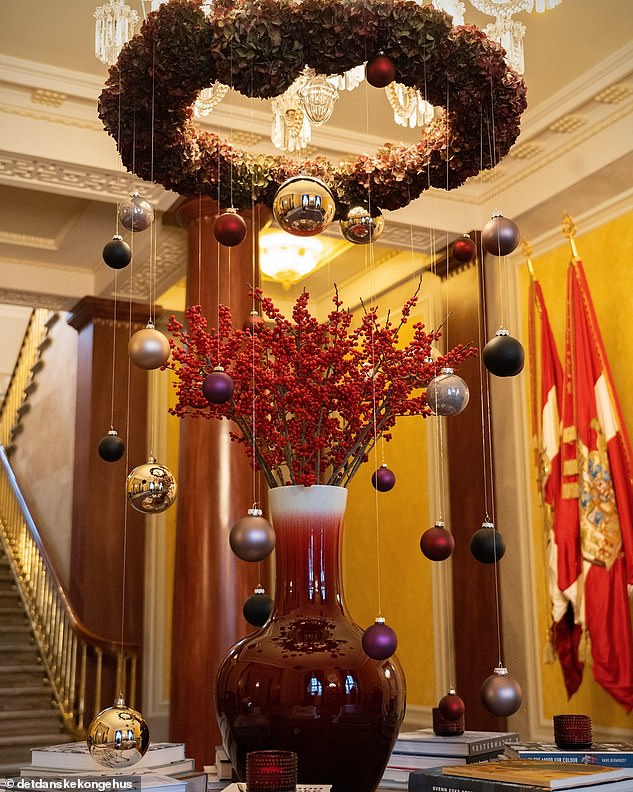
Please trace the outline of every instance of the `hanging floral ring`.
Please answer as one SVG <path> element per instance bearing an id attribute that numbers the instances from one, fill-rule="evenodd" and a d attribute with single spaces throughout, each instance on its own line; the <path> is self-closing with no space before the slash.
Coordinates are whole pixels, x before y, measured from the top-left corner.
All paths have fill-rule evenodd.
<path id="1" fill-rule="evenodd" d="M 521 115 L 526 106 L 525 87 L 521 78 L 504 63 L 504 50 L 474 26 L 453 27 L 449 15 L 409 0 L 216 0 L 208 18 L 197 0 L 170 0 L 147 18 L 138 34 L 124 47 L 99 99 L 99 113 L 109 134 L 114 137 L 125 166 L 141 177 L 183 194 L 210 194 L 226 206 L 250 207 L 253 200 L 270 206 L 281 183 L 300 173 L 317 177 L 328 183 L 340 208 L 371 199 L 373 204 L 387 210 L 401 209 L 430 186 L 451 190 L 481 170 L 494 166 L 508 151 L 518 136 Z M 321 156 L 301 163 L 284 156 L 256 155 L 239 149 L 195 124 L 192 107 L 199 91 L 219 81 L 250 97 L 269 98 L 282 94 L 307 65 L 322 74 L 342 74 L 382 51 L 394 62 L 398 82 L 418 90 L 428 102 L 445 110 L 423 129 L 421 141 L 413 145 L 385 143 L 373 154 L 334 164 Z"/>

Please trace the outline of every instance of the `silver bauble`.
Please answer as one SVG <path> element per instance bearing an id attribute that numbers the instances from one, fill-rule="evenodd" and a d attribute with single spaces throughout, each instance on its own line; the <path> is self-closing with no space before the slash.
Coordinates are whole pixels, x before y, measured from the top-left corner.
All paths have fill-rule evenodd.
<path id="1" fill-rule="evenodd" d="M 522 702 L 522 689 L 518 682 L 508 674 L 508 669 L 500 666 L 494 669 L 494 673 L 485 679 L 480 690 L 480 697 L 483 705 L 490 713 L 499 717 L 509 716 L 518 711 Z"/>
<path id="2" fill-rule="evenodd" d="M 170 351 L 169 341 L 163 333 L 155 329 L 151 321 L 146 327 L 135 332 L 130 338 L 128 345 L 128 353 L 131 360 L 138 367 L 145 370 L 157 369 L 167 361 Z"/>
<path id="3" fill-rule="evenodd" d="M 342 235 L 348 241 L 355 244 L 368 244 L 376 240 L 382 234 L 384 227 L 384 219 L 380 210 L 376 207 L 370 212 L 367 206 L 359 205 L 350 208 L 339 222 Z"/>
<path id="4" fill-rule="evenodd" d="M 441 369 L 440 374 L 431 380 L 426 389 L 426 396 L 427 402 L 434 414 L 441 416 L 455 416 L 462 412 L 468 404 L 469 398 L 469 388 L 462 378 L 453 373 L 453 369 L 447 367 Z"/>
<path id="5" fill-rule="evenodd" d="M 232 551 L 242 560 L 252 562 L 261 561 L 271 553 L 275 546 L 275 532 L 269 522 L 263 517 L 260 509 L 254 508 L 248 510 L 248 515 L 239 519 L 232 527 L 229 538 Z"/>
<path id="6" fill-rule="evenodd" d="M 118 215 L 121 223 L 127 230 L 136 232 L 146 230 L 152 223 L 154 219 L 154 210 L 150 203 L 141 197 L 138 192 L 133 192 L 130 197 L 130 201 L 122 202 L 119 206 Z"/>
<path id="7" fill-rule="evenodd" d="M 177 485 L 173 475 L 167 467 L 157 463 L 154 457 L 150 456 L 147 463 L 138 466 L 132 469 L 127 478 L 126 487 L 128 501 L 133 508 L 141 512 L 151 514 L 163 512 L 173 504 L 176 498 Z"/>
<path id="8" fill-rule="evenodd" d="M 136 764 L 145 754 L 149 746 L 149 730 L 146 721 L 138 711 L 126 706 L 124 698 L 120 695 L 111 707 L 106 708 L 97 715 L 88 727 L 87 740 L 88 749 L 91 756 L 100 765 L 110 768 L 124 768 Z"/>
<path id="9" fill-rule="evenodd" d="M 335 212 L 335 200 L 328 187 L 321 181 L 312 177 L 304 176 L 290 178 L 280 186 L 273 200 L 273 214 L 282 229 L 290 234 L 298 236 L 312 236 L 320 233 L 332 222 Z"/>

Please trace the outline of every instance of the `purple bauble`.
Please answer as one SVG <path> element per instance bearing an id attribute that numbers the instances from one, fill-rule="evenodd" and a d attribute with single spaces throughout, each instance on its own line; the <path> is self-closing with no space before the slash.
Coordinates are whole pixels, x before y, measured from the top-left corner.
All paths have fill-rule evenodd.
<path id="1" fill-rule="evenodd" d="M 202 389 L 203 393 L 209 402 L 213 404 L 221 404 L 227 402 L 232 398 L 234 390 L 234 384 L 233 379 L 220 368 L 217 368 L 207 376 L 203 384 Z"/>
<path id="2" fill-rule="evenodd" d="M 381 54 L 371 59 L 366 66 L 366 78 L 368 83 L 374 87 L 379 88 L 384 88 L 396 79 L 396 71 L 393 61 L 388 57 Z"/>
<path id="3" fill-rule="evenodd" d="M 386 492 L 392 489 L 395 484 L 396 480 L 395 474 L 384 464 L 372 474 L 371 483 L 376 490 L 380 492 Z"/>
<path id="4" fill-rule="evenodd" d="M 369 658 L 376 660 L 385 660 L 390 657 L 395 653 L 397 646 L 397 637 L 393 629 L 386 625 L 383 618 L 377 618 L 374 624 L 364 631 L 362 639 L 362 647 Z"/>
<path id="5" fill-rule="evenodd" d="M 494 376 L 505 377 L 514 376 L 520 373 L 524 367 L 525 353 L 521 343 L 509 334 L 505 328 L 500 328 L 494 337 L 484 346 L 482 357 L 486 367 Z"/>
<path id="6" fill-rule="evenodd" d="M 520 240 L 520 232 L 516 224 L 508 218 L 503 217 L 500 213 L 495 213 L 487 223 L 483 226 L 481 238 L 484 249 L 489 253 L 498 257 L 507 255 L 514 251 L 518 245 Z"/>
<path id="7" fill-rule="evenodd" d="M 444 527 L 443 523 L 438 522 L 434 526 L 423 533 L 420 542 L 420 548 L 423 554 L 432 561 L 441 561 L 447 559 L 453 552 L 455 544 L 453 535 Z"/>
<path id="8" fill-rule="evenodd" d="M 213 230 L 214 235 L 218 242 L 224 246 L 232 247 L 241 243 L 247 235 L 247 225 L 243 218 L 239 215 L 235 209 L 228 209 L 227 211 L 216 218 Z"/>
<path id="9" fill-rule="evenodd" d="M 476 243 L 467 233 L 453 242 L 452 253 L 456 260 L 462 263 L 467 263 L 475 259 L 477 251 Z"/>
<path id="10" fill-rule="evenodd" d="M 485 679 L 480 690 L 480 698 L 484 707 L 492 714 L 501 717 L 509 716 L 517 712 L 522 702 L 522 689 L 518 682 L 508 675 L 508 669 L 500 666 L 494 669 L 494 673 Z"/>
<path id="11" fill-rule="evenodd" d="M 463 699 L 457 695 L 455 691 L 452 688 L 447 694 L 441 698 L 438 704 L 438 709 L 443 718 L 450 721 L 454 721 L 457 720 L 463 716 L 465 712 L 465 705 Z"/>

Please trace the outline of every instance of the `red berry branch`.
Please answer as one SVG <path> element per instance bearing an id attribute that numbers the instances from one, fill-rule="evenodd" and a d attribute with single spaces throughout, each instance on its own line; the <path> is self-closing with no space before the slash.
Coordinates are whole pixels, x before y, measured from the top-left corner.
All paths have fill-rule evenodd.
<path id="1" fill-rule="evenodd" d="M 257 333 L 233 328 L 229 307 L 221 305 L 218 311 L 218 327 L 210 329 L 199 305 L 186 309 L 186 327 L 172 316 L 169 324 L 172 352 L 168 366 L 177 373 L 177 404 L 173 411 L 178 417 L 195 416 L 233 420 L 240 432 L 231 432 L 231 438 L 244 445 L 252 464 L 262 471 L 271 487 L 287 484 L 318 484 L 347 485 L 379 437 L 389 441 L 397 416 L 431 414 L 423 389 L 444 366 L 454 368 L 477 352 L 470 344 L 458 346 L 433 361 L 430 346 L 442 335 L 437 331 L 426 332 L 422 323 L 413 324 L 413 337 L 407 345 L 399 345 L 399 330 L 408 323 L 419 289 L 404 305 L 397 325 L 388 316 L 382 325 L 378 320 L 376 307 L 366 308 L 356 326 L 352 327 L 353 314 L 343 308 L 336 291 L 327 321 L 321 323 L 308 311 L 309 293 L 300 294 L 288 319 L 257 288 L 254 297 L 268 321 Z M 209 404 L 202 391 L 203 380 L 219 365 L 234 379 L 233 398 L 222 404 Z"/>

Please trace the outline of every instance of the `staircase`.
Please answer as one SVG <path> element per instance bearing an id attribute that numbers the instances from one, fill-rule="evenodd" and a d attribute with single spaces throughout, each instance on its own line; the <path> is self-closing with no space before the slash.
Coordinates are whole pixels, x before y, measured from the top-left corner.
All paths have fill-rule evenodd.
<path id="1" fill-rule="evenodd" d="M 59 710 L 55 705 L 53 694 L 37 645 L 6 554 L 0 543 L 0 778 L 12 775 L 19 775 L 19 768 L 29 764 L 31 758 L 30 751 L 32 747 L 55 744 L 70 741 L 72 737 L 66 733 Z"/>

